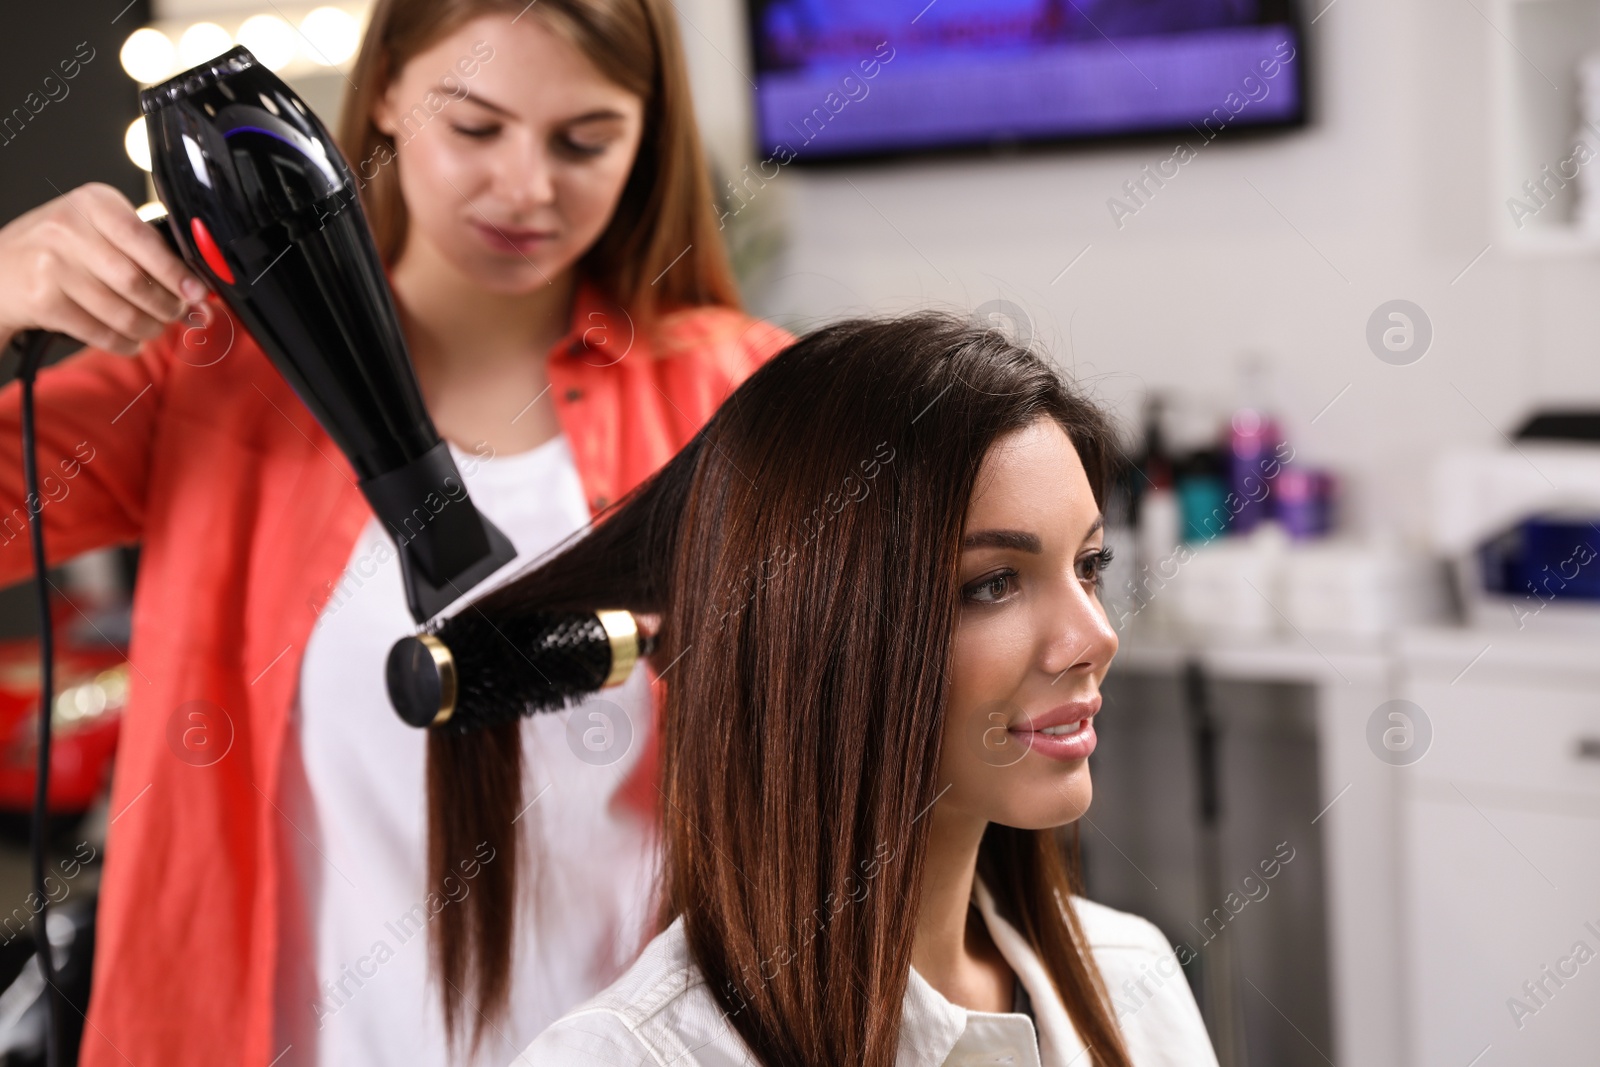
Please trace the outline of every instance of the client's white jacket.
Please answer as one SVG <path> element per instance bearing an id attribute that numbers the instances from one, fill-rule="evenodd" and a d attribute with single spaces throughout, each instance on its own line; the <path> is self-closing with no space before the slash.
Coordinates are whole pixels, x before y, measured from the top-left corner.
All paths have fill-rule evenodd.
<path id="1" fill-rule="evenodd" d="M 751 1067 L 758 1062 L 711 993 L 689 951 L 681 916 L 647 946 L 640 958 L 615 983 L 547 1028 L 517 1060 L 545 1067 L 659 1067 Z M 979 878 L 973 893 L 991 936 L 1029 995 L 1038 1027 L 1027 1014 L 977 1012 L 949 1002 L 912 968 L 903 1003 L 901 1038 L 895 1067 L 1005 1064 L 1017 1067 L 1084 1067 L 1090 1060 L 1040 961 L 1020 932 L 997 914 L 991 894 Z M 1129 1052 L 1135 1067 L 1216 1067 L 1217 1061 L 1198 1009 L 1173 951 L 1157 927 L 1142 918 L 1075 897 L 1071 900 L 1107 987 Z"/>

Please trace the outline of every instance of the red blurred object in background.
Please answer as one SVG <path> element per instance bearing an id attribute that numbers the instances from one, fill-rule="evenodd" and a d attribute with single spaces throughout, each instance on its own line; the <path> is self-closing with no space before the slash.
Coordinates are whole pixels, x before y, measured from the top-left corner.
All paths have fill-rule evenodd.
<path id="1" fill-rule="evenodd" d="M 48 804 L 51 814 L 78 814 L 91 807 L 108 780 L 128 688 L 129 667 L 125 654 L 113 645 L 82 646 L 71 639 L 71 629 L 62 625 L 67 616 L 78 614 L 69 603 L 53 597 L 52 611 L 56 624 L 55 691 Z M 37 768 L 37 718 L 40 693 L 40 646 L 37 636 L 0 641 L 0 812 L 26 813 L 32 810 Z"/>

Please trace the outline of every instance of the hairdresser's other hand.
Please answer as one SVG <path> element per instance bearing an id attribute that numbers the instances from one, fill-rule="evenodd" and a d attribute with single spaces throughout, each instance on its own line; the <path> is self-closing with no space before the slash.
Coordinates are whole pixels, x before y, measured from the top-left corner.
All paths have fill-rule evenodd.
<path id="1" fill-rule="evenodd" d="M 661 615 L 652 613 L 634 613 L 634 619 L 640 633 L 646 637 L 654 637 L 659 633 L 661 625 Z"/>
<path id="2" fill-rule="evenodd" d="M 160 335 L 166 324 L 179 318 L 187 303 L 199 303 L 207 289 L 115 188 L 102 183 L 87 183 L 41 205 L 0 227 L 0 345 L 20 330 L 39 327 L 67 334 L 92 346 L 131 356 L 142 342 Z"/>

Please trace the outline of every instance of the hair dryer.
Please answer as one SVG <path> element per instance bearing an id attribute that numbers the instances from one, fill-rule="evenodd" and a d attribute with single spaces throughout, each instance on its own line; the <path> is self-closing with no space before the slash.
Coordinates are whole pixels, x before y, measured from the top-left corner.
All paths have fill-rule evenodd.
<path id="1" fill-rule="evenodd" d="M 352 463 L 365 496 L 399 548 L 408 606 L 420 625 L 516 556 L 509 539 L 473 507 L 447 445 L 439 436 L 424 406 L 387 283 L 349 167 L 325 127 L 295 93 L 241 46 L 141 94 L 156 187 L 182 255 L 228 304 Z M 391 700 L 404 720 L 419 726 L 444 724 L 461 731 L 527 710 L 553 710 L 570 698 L 623 680 L 646 647 L 626 611 L 528 619 L 520 660 L 537 665 L 523 682 L 526 704 L 510 699 L 506 687 L 485 689 L 472 681 L 492 675 L 472 669 L 458 674 L 452 646 L 470 669 L 474 650 L 506 636 L 470 633 L 467 619 L 447 623 L 451 644 L 428 632 L 401 641 L 390 656 L 387 673 Z"/>
<path id="2" fill-rule="evenodd" d="M 326 128 L 296 94 L 241 46 L 139 94 L 149 136 L 154 184 L 183 257 L 231 308 L 355 468 L 362 492 L 397 544 L 408 606 L 418 624 L 438 613 L 517 554 L 509 539 L 477 511 L 424 405 L 383 269 L 349 167 Z"/>

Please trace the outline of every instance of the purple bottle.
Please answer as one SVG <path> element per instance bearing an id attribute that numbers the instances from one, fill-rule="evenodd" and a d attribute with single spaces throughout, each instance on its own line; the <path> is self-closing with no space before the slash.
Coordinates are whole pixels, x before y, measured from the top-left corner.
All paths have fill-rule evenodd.
<path id="1" fill-rule="evenodd" d="M 1274 514 L 1275 481 L 1281 465 L 1277 461 L 1276 451 L 1282 439 L 1277 423 L 1267 413 L 1247 406 L 1235 412 L 1229 427 L 1229 490 L 1235 497 L 1228 502 L 1230 509 L 1238 508 L 1229 526 L 1234 533 L 1247 533 Z"/>
<path id="2" fill-rule="evenodd" d="M 1332 509 L 1336 486 L 1332 475 L 1325 471 L 1294 465 L 1282 467 L 1274 487 L 1273 498 L 1275 503 L 1274 514 L 1292 539 L 1303 540 L 1323 536 L 1331 530 L 1333 523 Z"/>

